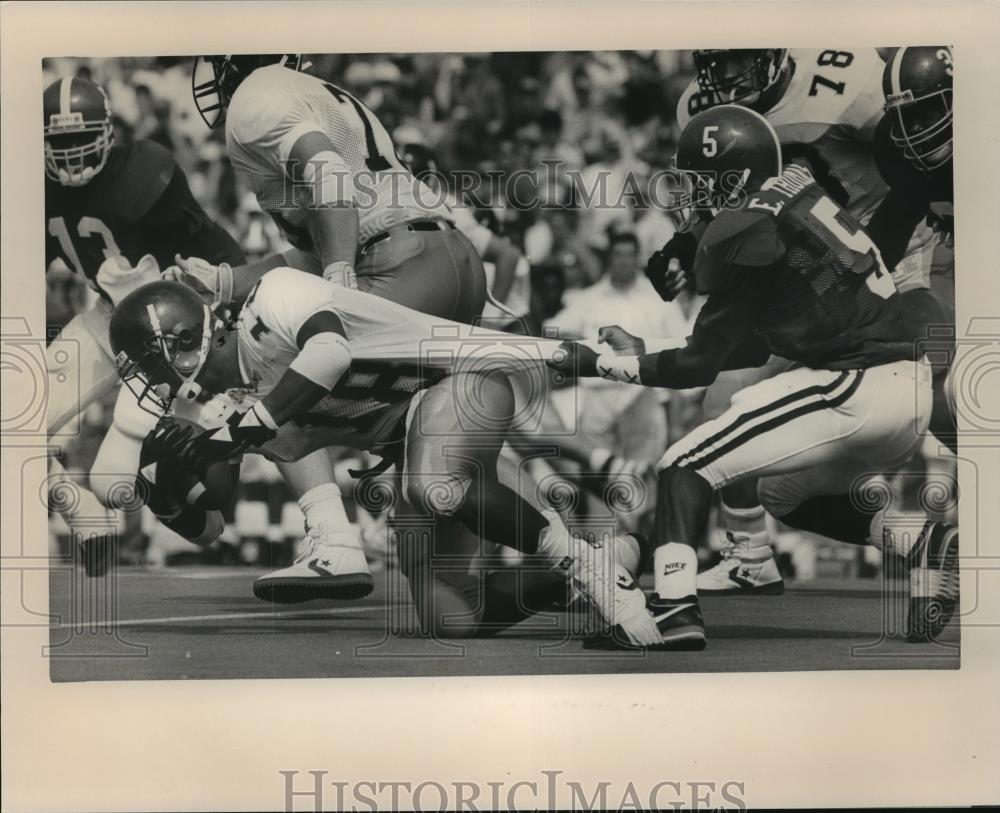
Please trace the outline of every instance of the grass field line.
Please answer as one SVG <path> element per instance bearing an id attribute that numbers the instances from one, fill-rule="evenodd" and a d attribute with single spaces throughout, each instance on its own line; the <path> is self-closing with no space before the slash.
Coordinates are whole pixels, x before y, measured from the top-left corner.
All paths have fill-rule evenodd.
<path id="1" fill-rule="evenodd" d="M 293 620 L 304 617 L 334 616 L 369 609 L 380 609 L 376 607 L 361 607 L 354 606 L 308 610 L 238 612 L 160 617 L 152 617 L 125 619 L 88 620 L 71 623 L 63 623 L 50 626 L 51 630 L 69 629 L 83 627 L 104 627 L 108 628 L 130 626 L 128 627 L 191 622 L 201 622 L 255 618 L 270 619 L 280 618 Z"/>

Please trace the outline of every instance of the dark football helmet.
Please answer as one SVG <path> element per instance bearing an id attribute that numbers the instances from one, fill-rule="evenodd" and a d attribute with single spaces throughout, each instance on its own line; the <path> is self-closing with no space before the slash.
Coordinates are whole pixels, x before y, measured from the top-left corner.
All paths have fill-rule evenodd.
<path id="1" fill-rule="evenodd" d="M 164 280 L 143 285 L 122 299 L 115 308 L 110 319 L 109 338 L 119 376 L 138 396 L 140 405 L 158 414 L 168 411 L 174 398 L 195 399 L 201 394 L 201 387 L 195 380 L 208 358 L 213 332 L 223 324 L 194 290 L 182 283 Z"/>
<path id="2" fill-rule="evenodd" d="M 953 148 L 952 110 L 953 62 L 952 48 L 945 46 L 926 46 L 899 48 L 887 64 L 883 74 L 883 90 L 886 98 L 885 111 L 891 116 L 890 137 L 906 158 L 918 168 L 926 172 L 936 169 L 951 159 Z"/>
<path id="3" fill-rule="evenodd" d="M 740 200 L 744 194 L 758 190 L 768 179 L 780 174 L 782 170 L 781 148 L 776 132 L 764 117 L 752 109 L 737 105 L 722 105 L 699 113 L 690 120 L 680 135 L 674 166 L 690 180 L 694 208 L 715 211 Z"/>
<path id="4" fill-rule="evenodd" d="M 778 83 L 788 69 L 789 54 L 787 49 L 707 49 L 694 51 L 693 55 L 699 87 L 718 104 L 739 103 L 750 106 L 760 99 L 762 94 Z"/>
<path id="5" fill-rule="evenodd" d="M 196 107 L 208 127 L 213 128 L 224 122 L 227 107 L 239 84 L 256 69 L 274 64 L 280 64 L 292 70 L 302 70 L 306 67 L 300 54 L 271 54 L 267 55 L 220 55 L 195 57 L 192 73 L 192 91 Z"/>
<path id="6" fill-rule="evenodd" d="M 86 184 L 104 168 L 114 143 L 111 107 L 103 88 L 82 77 L 64 77 L 51 84 L 43 93 L 45 170 L 47 177 L 66 186 L 81 186 Z"/>

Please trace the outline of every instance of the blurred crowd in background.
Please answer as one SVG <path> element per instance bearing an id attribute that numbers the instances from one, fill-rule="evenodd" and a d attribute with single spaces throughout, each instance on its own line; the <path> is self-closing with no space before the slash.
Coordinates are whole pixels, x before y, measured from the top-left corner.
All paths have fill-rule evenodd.
<path id="1" fill-rule="evenodd" d="M 674 215 L 650 204 L 643 181 L 670 167 L 679 133 L 675 118 L 677 99 L 694 74 L 690 51 L 373 55 L 309 55 L 311 72 L 352 92 L 378 115 L 399 145 L 416 143 L 433 149 L 442 173 L 475 173 L 484 181 L 464 200 L 479 221 L 510 240 L 523 254 L 529 267 L 520 330 L 539 335 L 546 324 L 558 324 L 563 334 L 590 337 L 600 324 L 623 323 L 624 313 L 637 334 L 636 318 L 682 338 L 700 303 L 689 295 L 666 307 L 641 273 L 647 257 L 670 238 L 679 222 Z M 117 143 L 149 138 L 168 148 L 186 173 L 194 195 L 210 215 L 237 238 L 250 258 L 272 254 L 286 247 L 280 232 L 235 174 L 226 157 L 224 128 L 208 129 L 195 108 L 191 92 L 192 57 L 190 58 L 51 59 L 44 62 L 45 85 L 65 75 L 83 75 L 104 86 L 111 101 Z M 673 398 L 619 387 L 590 395 L 595 418 L 614 453 L 635 456 L 637 432 L 615 432 L 616 426 L 640 427 L 641 455 L 649 463 L 699 420 L 698 393 Z M 261 553 L 239 548 L 243 536 L 258 545 L 283 544 L 302 534 L 297 507 L 274 472 L 261 465 L 257 477 L 248 469 L 243 478 L 252 492 L 254 479 L 266 485 L 258 496 L 243 499 L 230 536 L 235 558 L 250 562 Z M 86 301 L 87 291 L 73 275 L 48 274 L 50 332 L 66 322 Z M 82 468 L 98 444 L 110 418 L 110 404 L 96 404 L 76 450 Z M 607 183 L 605 199 L 621 205 L 590 205 L 574 191 L 571 172 L 587 181 L 603 176 Z M 640 182 L 621 195 L 628 173 Z M 854 552 L 840 547 L 837 554 L 853 561 Z M 597 311 L 592 298 L 600 293 L 602 305 Z M 516 181 L 494 184 L 498 176 Z"/>

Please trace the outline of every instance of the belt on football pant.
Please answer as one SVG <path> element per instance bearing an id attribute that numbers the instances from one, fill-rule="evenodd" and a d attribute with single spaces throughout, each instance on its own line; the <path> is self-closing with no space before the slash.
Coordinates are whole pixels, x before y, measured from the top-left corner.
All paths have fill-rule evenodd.
<path id="1" fill-rule="evenodd" d="M 444 231 L 455 228 L 453 224 L 443 219 L 437 218 L 430 218 L 416 220 L 390 227 L 386 230 L 375 235 L 363 243 L 360 249 L 360 253 L 364 253 L 374 245 L 387 239 L 393 234 L 403 230 L 410 231 Z"/>

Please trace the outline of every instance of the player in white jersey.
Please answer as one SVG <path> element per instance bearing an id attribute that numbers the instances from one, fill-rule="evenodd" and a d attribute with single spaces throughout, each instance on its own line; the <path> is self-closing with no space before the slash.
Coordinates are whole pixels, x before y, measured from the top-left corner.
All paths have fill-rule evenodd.
<path id="1" fill-rule="evenodd" d="M 503 367 L 526 362 L 524 338 L 448 322 L 449 336 L 441 338 L 442 321 L 371 295 L 331 285 L 321 279 L 289 268 L 278 268 L 261 277 L 235 323 L 225 323 L 186 285 L 164 280 L 141 288 L 118 304 L 111 321 L 111 340 L 124 381 L 142 383 L 141 399 L 156 395 L 168 409 L 185 401 L 205 404 L 191 417 L 209 418 L 207 430 L 197 435 L 171 418 L 160 420 L 151 439 L 160 451 L 170 451 L 182 468 L 199 474 L 252 448 L 274 459 L 291 460 L 327 445 L 343 445 L 384 455 L 398 463 L 408 501 L 427 517 L 451 517 L 488 540 L 540 556 L 557 574 L 570 577 L 610 623 L 623 626 L 636 641 L 658 634 L 643 616 L 644 605 L 629 573 L 610 559 L 610 550 L 571 536 L 554 513 L 543 514 L 498 480 L 497 460 L 514 412 L 513 391 Z M 330 549 L 319 541 L 289 568 L 257 579 L 254 592 L 275 601 L 298 601 L 326 594 L 311 587 L 322 583 Z M 448 620 L 438 618 L 411 579 L 418 613 L 426 631 L 448 634 Z M 344 515 L 322 532 L 324 540 L 341 532 L 348 523 Z M 223 393 L 240 406 L 216 408 Z M 533 363 L 541 364 L 548 341 L 540 346 Z M 404 570 L 415 550 L 400 551 Z M 513 357 L 504 346 L 521 348 Z"/>
<path id="2" fill-rule="evenodd" d="M 419 184 L 396 154 L 395 144 L 375 114 L 350 93 L 321 78 L 302 72 L 298 55 L 217 56 L 197 60 L 195 66 L 195 100 L 210 127 L 225 122 L 227 150 L 235 170 L 249 183 L 262 209 L 270 214 L 295 248 L 319 259 L 323 276 L 436 316 L 468 322 L 480 314 L 486 297 L 482 263 L 466 237 L 419 201 Z M 258 272 L 240 274 L 239 284 L 245 292 Z M 211 77 L 199 83 L 200 65 L 211 69 Z M 271 265 L 285 264 L 275 257 Z"/>
<path id="3" fill-rule="evenodd" d="M 328 82 L 300 71 L 304 66 L 300 55 L 199 56 L 194 65 L 193 92 L 199 110 L 210 128 L 225 122 L 227 148 L 231 162 L 295 249 L 236 270 L 208 265 L 209 286 L 222 301 L 240 304 L 257 279 L 271 267 L 289 265 L 318 273 L 330 281 L 362 290 L 435 316 L 469 323 L 481 314 L 485 300 L 485 277 L 481 261 L 470 241 L 448 221 L 421 206 L 414 193 L 418 184 L 397 156 L 393 141 L 375 114 L 351 94 Z M 312 505 L 318 498 L 336 512 L 335 462 L 325 449 L 307 459 L 278 467 L 301 503 Z M 358 538 L 354 560 L 360 570 L 367 572 Z M 191 262 L 181 264 L 186 272 L 205 273 Z"/>
<path id="4" fill-rule="evenodd" d="M 677 109 L 677 123 L 683 128 L 694 114 L 721 104 L 736 103 L 762 113 L 777 134 L 784 162 L 804 164 L 831 198 L 865 224 L 889 191 L 878 171 L 872 145 L 875 129 L 883 114 L 881 76 L 884 65 L 876 49 L 836 50 L 740 49 L 694 51 L 697 74 L 681 96 Z M 727 486 L 721 493 L 722 513 L 728 539 L 720 564 L 699 576 L 699 589 L 707 593 L 781 593 L 784 586 L 774 559 L 755 480 Z M 646 273 L 663 297 L 670 300 L 681 275 L 692 268 L 695 248 L 705 225 L 698 222 L 686 224 L 648 263 Z M 786 370 L 792 365 L 777 357 L 758 369 L 723 372 L 707 391 L 703 404 L 706 421 L 715 419 L 727 410 L 734 393 Z M 702 148 L 709 157 L 713 148 L 711 132 Z"/>

